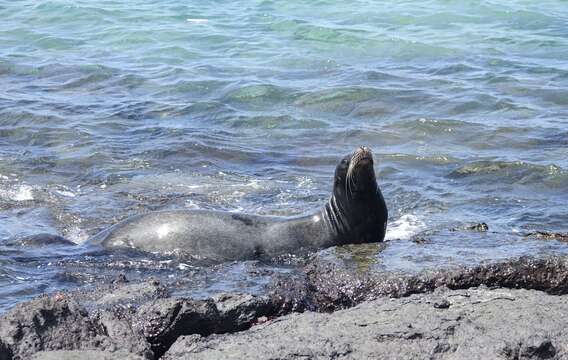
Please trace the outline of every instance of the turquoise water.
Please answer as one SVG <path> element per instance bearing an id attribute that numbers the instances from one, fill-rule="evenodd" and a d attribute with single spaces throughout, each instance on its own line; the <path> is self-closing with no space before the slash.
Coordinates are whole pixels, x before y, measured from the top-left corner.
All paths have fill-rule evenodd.
<path id="1" fill-rule="evenodd" d="M 138 1 L 0 1 L 0 311 L 41 292 L 87 285 L 122 271 L 130 277 L 198 278 L 190 288 L 202 295 L 229 289 L 258 289 L 267 279 L 255 275 L 262 264 L 238 263 L 203 269 L 180 260 L 140 254 L 87 254 L 65 247 L 33 248 L 10 245 L 16 238 L 41 233 L 59 234 L 78 243 L 118 220 L 143 211 L 177 208 L 208 208 L 276 215 L 301 214 L 317 208 L 329 197 L 332 172 L 337 160 L 360 144 L 370 146 L 379 160 L 376 170 L 390 210 L 389 243 L 385 251 L 372 255 L 378 269 L 405 271 L 456 264 L 471 264 L 522 255 L 566 252 L 565 244 L 528 239 L 523 235 L 534 230 L 567 231 L 568 212 L 568 3 L 561 1 L 301 1 Z M 486 233 L 449 231 L 476 222 L 486 222 L 491 230 Z M 417 236 L 429 239 L 425 245 L 412 242 Z M 268 265 L 265 271 L 289 271 Z"/>

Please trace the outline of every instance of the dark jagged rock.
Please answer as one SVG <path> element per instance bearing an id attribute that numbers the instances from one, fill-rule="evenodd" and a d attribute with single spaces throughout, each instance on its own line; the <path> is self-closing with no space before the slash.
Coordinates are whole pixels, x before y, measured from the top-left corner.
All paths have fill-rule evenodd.
<path id="1" fill-rule="evenodd" d="M 568 357 L 568 320 L 564 315 L 568 310 L 568 304 L 563 297 L 551 296 L 539 291 L 479 288 L 467 290 L 444 290 L 429 294 L 419 294 L 397 299 L 384 298 L 330 314 L 313 312 L 287 315 L 275 321 L 256 326 L 247 331 L 233 334 L 216 335 L 205 338 L 194 336 L 180 338 L 165 355 L 163 359 L 219 359 L 223 358 L 262 359 L 297 359 L 301 358 L 320 359 L 346 358 L 351 359 L 383 358 L 408 359 L 560 359 Z M 442 298 L 447 300 L 451 306 L 441 309 L 431 306 Z"/>
<path id="2" fill-rule="evenodd" d="M 274 302 L 265 297 L 254 296 L 247 294 L 220 294 L 212 298 L 217 308 L 221 322 L 216 325 L 215 332 L 219 333 L 240 331 L 248 328 L 260 317 L 273 315 L 279 307 L 279 303 Z"/>
<path id="3" fill-rule="evenodd" d="M 4 343 L 2 339 L 0 339 L 0 360 L 10 360 L 13 358 L 13 354 L 10 348 L 7 344 Z"/>
<path id="4" fill-rule="evenodd" d="M 40 351 L 51 350 L 64 350 L 95 349 L 111 352 L 123 350 L 148 358 L 153 357 L 149 346 L 143 337 L 127 330 L 130 325 L 121 323 L 118 319 L 109 320 L 102 322 L 89 317 L 84 307 L 68 297 L 59 294 L 52 297 L 44 296 L 17 306 L 0 318 L 0 340 L 9 350 L 12 354 L 14 359 L 27 359 L 32 355 Z"/>
<path id="5" fill-rule="evenodd" d="M 258 322 L 257 319 L 269 316 L 276 312 L 274 305 L 268 298 L 238 294 L 222 294 L 206 300 L 197 300 L 178 298 L 168 298 L 162 286 L 154 281 L 140 283 L 121 283 L 104 285 L 97 289 L 73 291 L 67 294 L 57 293 L 50 297 L 46 296 L 18 305 L 0 318 L 0 360 L 17 359 L 25 359 L 36 353 L 51 350 L 97 350 L 109 353 L 120 351 L 147 358 L 159 357 L 179 336 L 191 334 L 209 335 L 213 333 L 233 332 L 243 330 Z M 41 356 L 52 356 L 47 353 Z"/>
<path id="6" fill-rule="evenodd" d="M 148 341 L 152 344 L 152 349 L 158 357 L 181 335 L 194 333 L 207 335 L 213 332 L 213 324 L 218 320 L 219 316 L 216 308 L 214 304 L 211 300 L 203 300 L 177 299 L 169 298 L 171 299 L 161 299 L 141 306 L 136 317 L 136 325 L 142 332 Z"/>
<path id="7" fill-rule="evenodd" d="M 374 305 L 379 307 L 392 302 L 403 306 L 408 303 L 428 307 L 428 311 L 447 312 L 449 316 L 460 309 L 466 310 L 476 304 L 461 303 L 455 299 L 469 296 L 463 289 L 473 288 L 483 285 L 504 289 L 534 289 L 557 295 L 568 293 L 568 258 L 558 257 L 539 259 L 524 258 L 473 267 L 464 267 L 417 274 L 394 274 L 346 266 L 315 257 L 300 271 L 276 277 L 266 296 L 235 294 L 223 294 L 204 300 L 170 298 L 165 286 L 156 281 L 130 282 L 123 278 L 90 290 L 79 290 L 42 297 L 19 305 L 0 317 L 0 360 L 25 359 L 35 356 L 54 356 L 58 354 L 39 352 L 66 350 L 71 351 L 60 355 L 72 358 L 82 351 L 99 351 L 102 358 L 110 354 L 127 354 L 132 357 L 158 358 L 167 352 L 171 359 L 175 354 L 186 354 L 190 348 L 200 353 L 210 345 L 212 349 L 221 349 L 223 340 L 231 338 L 223 334 L 247 330 L 251 335 L 282 320 L 277 317 L 296 312 L 311 311 L 328 312 L 348 308 L 375 300 Z M 400 333 L 401 318 L 387 318 L 396 329 L 395 336 L 381 333 L 377 341 L 390 343 L 388 350 L 398 346 L 409 354 L 424 355 L 423 350 L 430 346 L 432 353 L 447 353 L 460 348 L 453 343 L 419 343 L 427 332 Z M 555 339 L 545 334 L 545 339 L 524 336 L 499 345 L 500 356 L 507 358 L 541 357 L 564 352 Z M 315 357 L 364 355 L 346 342 L 335 346 L 336 338 L 326 329 L 329 341 L 307 349 L 300 343 L 295 350 L 300 355 Z M 268 348 L 284 346 L 277 335 L 262 337 Z M 312 317 L 325 320 L 330 318 L 307 313 L 290 317 L 300 319 Z M 305 330 L 299 330 L 297 336 L 302 340 Z M 499 301 L 510 299 L 508 295 L 500 297 Z M 435 337 L 439 336 L 435 329 L 431 329 Z M 522 297 L 514 300 L 524 304 Z M 456 318 L 455 323 L 459 325 L 462 320 Z M 296 331 L 291 327 L 282 331 Z"/>
<path id="8" fill-rule="evenodd" d="M 465 289 L 482 285 L 493 287 L 535 289 L 544 291 L 551 294 L 568 294 L 568 258 L 552 257 L 543 259 L 523 258 L 497 263 L 480 265 L 475 267 L 461 267 L 412 275 L 375 272 L 360 272 L 355 269 L 346 268 L 337 264 L 316 259 L 305 268 L 305 276 L 279 280 L 273 284 L 271 293 L 273 297 L 279 298 L 286 303 L 293 303 L 298 311 L 305 310 L 331 311 L 351 307 L 364 301 L 371 300 L 381 297 L 401 297 L 413 294 L 430 292 L 442 286 L 452 289 Z"/>
<path id="9" fill-rule="evenodd" d="M 246 329 L 252 325 L 258 317 L 269 315 L 275 312 L 266 298 L 252 296 L 250 295 L 227 294 L 218 296 L 213 299 L 203 300 L 181 299 L 161 299 L 144 305 L 140 308 L 136 317 L 136 324 L 151 344 L 155 354 L 160 357 L 180 336 L 193 334 L 208 335 L 215 333 L 233 332 Z"/>
<path id="10" fill-rule="evenodd" d="M 269 286 L 269 296 L 275 304 L 278 304 L 277 315 L 284 315 L 293 312 L 300 312 L 308 310 L 317 311 L 315 304 L 310 300 L 311 296 L 311 289 L 309 289 L 309 282 L 304 274 L 295 274 L 290 276 L 276 276 Z"/>

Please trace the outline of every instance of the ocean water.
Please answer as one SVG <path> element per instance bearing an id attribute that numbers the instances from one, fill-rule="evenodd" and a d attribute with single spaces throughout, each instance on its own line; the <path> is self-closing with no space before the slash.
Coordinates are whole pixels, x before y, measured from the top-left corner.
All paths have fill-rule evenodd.
<path id="1" fill-rule="evenodd" d="M 22 246 L 16 240 L 39 233 L 59 234 L 81 245 L 92 234 L 126 217 L 146 211 L 186 208 L 201 208 L 274 215 L 304 214 L 320 207 L 330 195 L 332 173 L 339 159 L 359 145 L 371 146 L 377 159 L 376 171 L 391 214 L 385 248 L 368 245 L 323 250 L 320 255 L 346 261 L 360 261 L 378 271 L 412 271 L 464 264 L 468 265 L 526 255 L 540 256 L 566 252 L 568 244 L 525 237 L 532 231 L 567 231 L 568 217 L 568 5 L 564 0 L 532 1 L 374 1 L 300 0 L 170 1 L 163 0 L 45 1 L 0 1 L 0 312 L 37 294 L 91 285 L 124 272 L 129 279 L 156 278 L 184 283 L 183 292 L 199 297 L 230 290 L 260 292 L 273 273 L 294 271 L 294 266 L 241 261 L 203 268 L 179 257 L 127 252 L 84 251 L 84 247 L 56 245 Z M 488 223 L 489 232 L 457 230 L 481 222 Z"/>

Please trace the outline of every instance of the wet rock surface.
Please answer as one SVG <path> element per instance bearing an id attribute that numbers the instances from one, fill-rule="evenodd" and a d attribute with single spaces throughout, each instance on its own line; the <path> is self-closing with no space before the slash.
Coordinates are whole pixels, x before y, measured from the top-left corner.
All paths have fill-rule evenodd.
<path id="1" fill-rule="evenodd" d="M 358 269 L 314 257 L 301 272 L 275 278 L 264 296 L 241 294 L 221 294 L 209 299 L 171 298 L 168 287 L 153 280 L 131 283 L 121 276 L 115 282 L 94 288 L 43 296 L 15 307 L 0 317 L 0 359 L 57 358 L 145 358 L 226 358 L 231 354 L 236 358 L 332 358 L 336 357 L 357 358 L 376 357 L 425 358 L 468 358 L 467 353 L 483 358 L 566 358 L 565 314 L 568 310 L 568 301 L 563 295 L 568 293 L 568 257 L 554 257 L 541 259 L 523 258 L 497 263 L 414 274 L 384 273 Z"/>
<path id="2" fill-rule="evenodd" d="M 491 287 L 534 289 L 557 295 L 568 293 L 568 257 L 554 257 L 539 259 L 525 257 L 503 262 L 479 265 L 475 267 L 461 267 L 410 275 L 404 274 L 373 272 L 347 268 L 336 263 L 315 259 L 304 268 L 304 273 L 301 277 L 281 279 L 273 284 L 272 295 L 281 297 L 284 304 L 295 310 L 333 311 L 354 306 L 362 302 L 384 297 L 400 297 L 429 292 L 441 287 L 452 289 L 465 289 L 485 285 Z"/>

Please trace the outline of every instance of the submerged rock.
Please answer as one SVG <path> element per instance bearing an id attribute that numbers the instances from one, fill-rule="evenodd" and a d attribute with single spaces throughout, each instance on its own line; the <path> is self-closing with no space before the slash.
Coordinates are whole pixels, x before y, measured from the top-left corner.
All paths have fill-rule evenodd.
<path id="1" fill-rule="evenodd" d="M 535 231 L 537 232 L 532 232 L 527 234 L 526 237 L 534 238 L 542 240 L 556 240 L 562 242 L 568 242 L 568 233 L 557 233 L 541 231 Z"/>
<path id="2" fill-rule="evenodd" d="M 42 233 L 40 234 L 32 235 L 19 238 L 13 241 L 6 242 L 7 245 L 16 246 L 38 246 L 36 247 L 45 246 L 61 245 L 70 246 L 74 246 L 77 244 L 61 236 L 47 233 Z"/>
<path id="3" fill-rule="evenodd" d="M 487 232 L 489 229 L 488 225 L 487 224 L 483 222 L 484 223 L 480 223 L 469 226 L 468 226 L 464 229 L 471 231 L 483 232 Z"/>
<path id="4" fill-rule="evenodd" d="M 466 225 L 450 229 L 450 231 L 469 231 L 482 232 L 486 232 L 489 230 L 489 226 L 484 222 L 480 222 L 482 223 L 478 223 L 470 225 Z"/>

